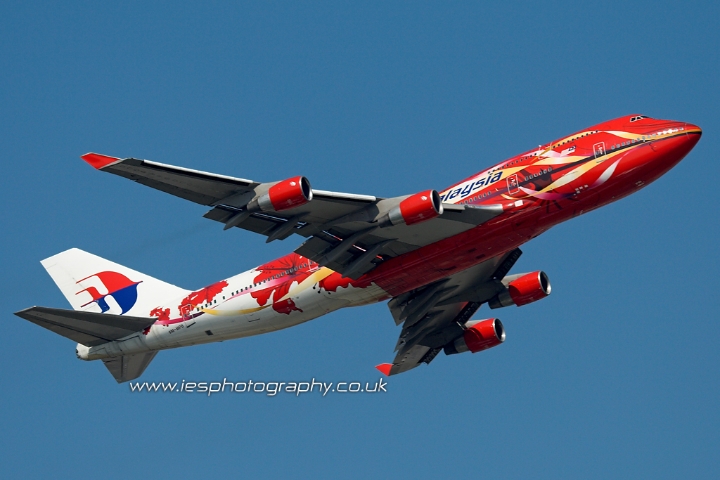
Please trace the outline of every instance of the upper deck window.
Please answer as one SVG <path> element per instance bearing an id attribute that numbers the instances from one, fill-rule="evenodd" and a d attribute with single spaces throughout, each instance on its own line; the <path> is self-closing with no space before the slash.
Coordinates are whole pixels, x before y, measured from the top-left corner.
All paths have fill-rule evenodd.
<path id="1" fill-rule="evenodd" d="M 635 116 L 631 118 L 630 117 L 630 122 L 634 122 L 645 118 L 649 118 L 648 116 L 640 115 L 639 116 Z"/>

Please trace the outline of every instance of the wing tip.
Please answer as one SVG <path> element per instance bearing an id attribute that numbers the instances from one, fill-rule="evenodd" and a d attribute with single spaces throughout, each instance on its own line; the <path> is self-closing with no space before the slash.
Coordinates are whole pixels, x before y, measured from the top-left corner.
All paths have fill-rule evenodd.
<path id="1" fill-rule="evenodd" d="M 389 363 L 384 363 L 376 366 L 377 367 L 374 367 L 386 376 L 390 376 L 390 372 L 393 366 L 393 364 Z"/>
<path id="2" fill-rule="evenodd" d="M 94 168 L 99 170 L 118 162 L 122 160 L 119 158 L 90 152 L 80 157 Z"/>

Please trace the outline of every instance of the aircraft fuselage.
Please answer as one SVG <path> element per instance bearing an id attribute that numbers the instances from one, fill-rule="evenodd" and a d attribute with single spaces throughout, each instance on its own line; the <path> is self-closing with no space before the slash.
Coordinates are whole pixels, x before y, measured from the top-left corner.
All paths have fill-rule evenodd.
<path id="1" fill-rule="evenodd" d="M 78 346 L 78 357 L 89 360 L 205 343 L 249 336 L 294 326 L 341 308 L 379 302 L 447 277 L 510 251 L 559 223 L 629 195 L 654 181 L 683 159 L 698 141 L 702 133 L 699 127 L 683 122 L 658 120 L 635 115 L 608 121 L 540 146 L 499 163 L 440 192 L 444 203 L 475 205 L 503 205 L 502 214 L 474 228 L 385 261 L 355 281 L 294 253 L 290 254 L 157 307 L 146 313 L 158 320 L 142 333 L 94 347 Z"/>

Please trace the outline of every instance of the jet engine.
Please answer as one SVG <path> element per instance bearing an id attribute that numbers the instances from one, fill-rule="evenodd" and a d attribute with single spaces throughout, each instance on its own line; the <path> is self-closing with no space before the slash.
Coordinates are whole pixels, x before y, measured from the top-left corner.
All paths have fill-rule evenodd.
<path id="1" fill-rule="evenodd" d="M 489 301 L 488 302 L 489 307 L 493 309 L 513 305 L 522 306 L 536 301 L 546 297 L 551 293 L 551 285 L 548 276 L 542 270 L 530 273 L 522 274 L 507 277 L 502 281 L 507 287 Z"/>
<path id="2" fill-rule="evenodd" d="M 243 222 L 253 213 L 261 212 L 278 212 L 304 205 L 313 199 L 313 191 L 307 178 L 303 176 L 299 176 L 291 178 L 272 184 L 268 189 L 267 184 L 262 184 L 258 188 L 266 192 L 255 196 L 244 208 L 226 220 L 224 230 L 240 225 Z M 289 222 L 287 226 L 294 226 L 296 222 Z M 276 230 L 275 233 L 279 235 L 284 230 Z M 270 241 L 275 238 L 270 237 Z"/>
<path id="3" fill-rule="evenodd" d="M 450 355 L 469 351 L 475 353 L 494 347 L 504 342 L 506 337 L 504 328 L 502 322 L 498 319 L 488 319 L 477 321 L 470 321 L 466 323 L 463 335 L 444 347 L 444 351 L 446 355 Z"/>
<path id="4" fill-rule="evenodd" d="M 428 190 L 407 197 L 389 211 L 383 223 L 394 225 L 404 224 L 411 225 L 423 222 L 439 216 L 443 213 L 443 209 L 439 194 L 436 190 Z"/>
<path id="5" fill-rule="evenodd" d="M 266 193 L 252 200 L 248 206 L 249 211 L 261 210 L 262 211 L 274 211 L 278 212 L 307 204 L 313 197 L 313 191 L 307 178 L 303 176 L 299 176 L 284 180 L 279 182 L 270 187 Z"/>

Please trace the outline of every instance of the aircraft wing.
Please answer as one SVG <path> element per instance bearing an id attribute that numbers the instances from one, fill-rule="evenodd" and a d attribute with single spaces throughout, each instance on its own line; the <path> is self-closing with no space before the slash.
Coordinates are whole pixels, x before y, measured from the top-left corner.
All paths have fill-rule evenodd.
<path id="1" fill-rule="evenodd" d="M 145 185 L 212 208 L 203 216 L 225 224 L 225 229 L 237 227 L 267 236 L 267 241 L 282 240 L 295 233 L 308 239 L 295 252 L 355 280 L 386 259 L 397 256 L 473 228 L 499 215 L 503 210 L 502 205 L 475 206 L 440 203 L 437 192 L 429 191 L 420 194 L 386 199 L 373 196 L 313 190 L 305 177 L 297 177 L 279 182 L 264 183 L 131 158 L 123 159 L 90 153 L 81 157 L 97 169 L 124 177 Z M 420 221 L 406 221 L 406 214 L 399 215 L 406 200 L 421 202 L 420 198 L 427 203 L 436 202 L 430 220 L 426 210 L 419 213 Z M 284 200 L 282 204 L 274 199 L 273 192 Z"/>
<path id="2" fill-rule="evenodd" d="M 397 354 L 392 364 L 385 364 L 377 367 L 384 373 L 390 375 L 401 373 L 416 367 L 423 363 L 430 363 L 445 346 L 463 334 L 463 326 L 482 305 L 500 292 L 503 288 L 502 281 L 522 253 L 518 248 L 505 254 L 488 260 L 471 268 L 426 286 L 406 293 L 392 299 L 388 305 L 397 325 L 404 324 L 396 346 Z"/>

